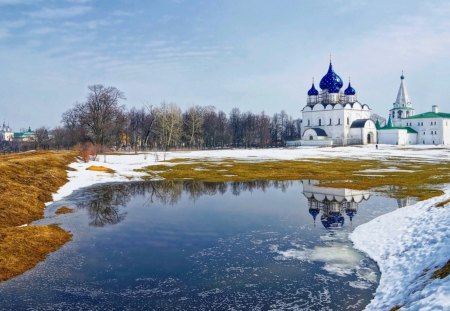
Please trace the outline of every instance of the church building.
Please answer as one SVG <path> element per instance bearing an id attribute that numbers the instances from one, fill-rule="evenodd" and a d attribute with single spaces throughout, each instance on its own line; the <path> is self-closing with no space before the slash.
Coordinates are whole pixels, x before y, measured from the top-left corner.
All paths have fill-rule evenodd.
<path id="1" fill-rule="evenodd" d="M 437 105 L 432 105 L 432 111 L 419 114 L 416 114 L 407 91 L 404 74 L 400 76 L 401 81 L 396 101 L 394 102 L 393 107 L 389 112 L 389 118 L 386 126 L 378 128 L 378 143 L 383 144 L 409 145 L 416 144 L 450 145 L 450 113 L 440 113 Z"/>
<path id="2" fill-rule="evenodd" d="M 330 60 L 328 71 L 321 80 L 319 85 L 321 90 L 316 89 L 313 81 L 311 89 L 307 93 L 307 102 L 302 111 L 302 124 L 303 132 L 301 141 L 301 145 L 306 146 L 320 146 L 343 145 L 366 144 L 372 144 L 377 142 L 377 134 L 375 122 L 370 119 L 371 113 L 369 106 L 358 101 L 356 92 L 349 81 L 347 88 L 343 91 L 343 80 L 334 72 L 332 64 Z"/>

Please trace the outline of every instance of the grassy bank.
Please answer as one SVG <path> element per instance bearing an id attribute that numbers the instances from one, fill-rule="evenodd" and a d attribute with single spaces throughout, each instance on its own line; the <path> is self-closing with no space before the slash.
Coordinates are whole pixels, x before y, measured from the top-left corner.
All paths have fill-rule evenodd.
<path id="1" fill-rule="evenodd" d="M 20 274 L 33 267 L 47 256 L 47 254 L 57 249 L 72 237 L 69 233 L 54 225 L 44 226 L 32 226 L 18 227 L 42 218 L 44 214 L 44 203 L 51 200 L 51 194 L 67 181 L 67 165 L 75 160 L 75 154 L 70 152 L 30 152 L 17 154 L 0 156 L 0 281 L 4 281 Z"/>
<path id="2" fill-rule="evenodd" d="M 442 194 L 441 185 L 450 182 L 450 161 L 444 161 L 435 163 L 406 160 L 392 157 L 384 160 L 317 159 L 307 159 L 299 161 L 261 161 L 263 162 L 228 160 L 216 161 L 181 159 L 171 160 L 159 165 L 147 167 L 141 171 L 148 173 L 149 178 L 162 177 L 170 180 L 189 179 L 214 182 L 233 181 L 273 180 L 292 180 L 309 179 L 320 180 L 323 186 L 341 188 L 346 188 L 362 190 L 373 190 L 387 193 L 392 196 L 397 197 L 411 196 L 421 200 Z"/>

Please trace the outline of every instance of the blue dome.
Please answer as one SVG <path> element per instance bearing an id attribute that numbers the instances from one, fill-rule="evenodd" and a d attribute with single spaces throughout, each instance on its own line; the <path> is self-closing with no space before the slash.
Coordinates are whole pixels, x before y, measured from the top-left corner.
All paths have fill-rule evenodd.
<path id="1" fill-rule="evenodd" d="M 323 90 L 328 90 L 329 93 L 337 93 L 343 87 L 343 83 L 341 78 L 333 71 L 332 63 L 330 62 L 329 68 L 327 74 L 321 79 L 320 84 L 320 88 Z"/>
<path id="2" fill-rule="evenodd" d="M 321 221 L 324 227 L 328 229 L 330 228 L 334 228 L 341 227 L 344 225 L 344 218 L 341 214 L 337 212 L 334 212 L 327 216 L 323 215 L 321 217 Z"/>
<path id="3" fill-rule="evenodd" d="M 355 95 L 356 93 L 355 89 L 352 87 L 350 82 L 349 81 L 348 87 L 345 89 L 344 94 L 347 95 Z"/>
<path id="4" fill-rule="evenodd" d="M 311 88 L 308 92 L 308 94 L 307 92 L 308 96 L 315 96 L 319 95 L 319 93 L 316 89 L 314 85 L 314 83 L 312 83 L 312 87 Z"/>
<path id="5" fill-rule="evenodd" d="M 317 216 L 320 212 L 320 210 L 318 209 L 310 208 L 309 211 L 310 215 L 312 215 L 314 220 L 315 220 Z"/>

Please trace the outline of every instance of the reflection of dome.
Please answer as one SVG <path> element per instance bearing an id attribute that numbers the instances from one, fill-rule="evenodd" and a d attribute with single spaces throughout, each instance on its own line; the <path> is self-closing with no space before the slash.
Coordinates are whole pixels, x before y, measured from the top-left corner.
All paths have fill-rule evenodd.
<path id="1" fill-rule="evenodd" d="M 351 222 L 353 218 L 357 213 L 357 211 L 353 209 L 346 209 L 345 214 L 346 212 L 346 215 L 350 218 Z"/>
<path id="2" fill-rule="evenodd" d="M 320 212 L 320 210 L 319 209 L 311 208 L 309 210 L 310 216 L 311 214 L 315 222 L 317 216 Z"/>
<path id="3" fill-rule="evenodd" d="M 312 84 L 312 85 L 311 89 L 308 92 L 308 94 L 307 92 L 308 96 L 315 96 L 319 95 L 319 93 L 315 87 L 313 82 Z"/>
<path id="4" fill-rule="evenodd" d="M 323 90 L 328 90 L 329 93 L 338 93 L 341 88 L 343 87 L 343 83 L 341 78 L 334 72 L 332 65 L 332 63 L 330 62 L 328 71 L 326 75 L 321 79 L 320 84 L 320 88 Z"/>
<path id="5" fill-rule="evenodd" d="M 330 228 L 334 228 L 341 227 L 344 225 L 344 218 L 341 213 L 336 212 L 332 212 L 327 215 L 328 216 L 322 215 L 321 217 L 321 221 L 324 227 L 328 229 Z"/>

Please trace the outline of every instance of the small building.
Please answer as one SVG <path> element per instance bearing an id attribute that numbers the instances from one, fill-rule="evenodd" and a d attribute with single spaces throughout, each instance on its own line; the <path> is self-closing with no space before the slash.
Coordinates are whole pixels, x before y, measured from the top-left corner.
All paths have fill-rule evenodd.
<path id="1" fill-rule="evenodd" d="M 343 91 L 343 83 L 341 78 L 335 73 L 331 61 L 328 70 L 320 82 L 320 92 L 316 89 L 313 81 L 311 88 L 307 93 L 307 103 L 302 112 L 302 125 L 303 131 L 300 145 L 318 146 L 369 144 L 376 143 L 377 139 L 377 134 L 375 122 L 370 119 L 371 113 L 369 106 L 358 101 L 356 92 L 349 81 L 347 88 Z"/>
<path id="2" fill-rule="evenodd" d="M 35 141 L 35 132 L 31 130 L 31 127 L 29 127 L 28 130 L 23 131 L 19 132 L 14 132 L 14 141 L 23 142 L 30 142 Z"/>

